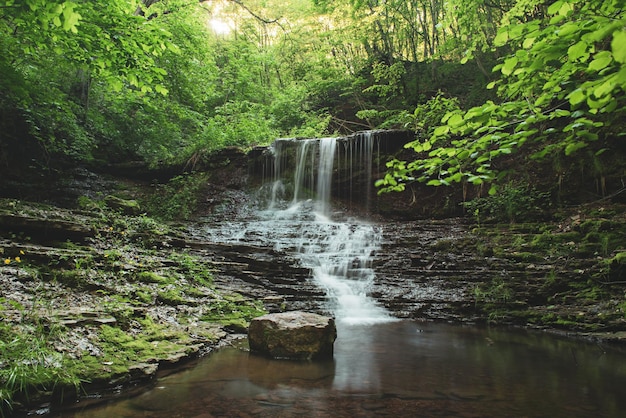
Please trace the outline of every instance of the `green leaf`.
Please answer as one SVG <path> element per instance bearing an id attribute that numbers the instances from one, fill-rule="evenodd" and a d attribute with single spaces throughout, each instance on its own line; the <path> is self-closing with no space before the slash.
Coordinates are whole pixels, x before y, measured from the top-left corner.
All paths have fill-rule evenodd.
<path id="1" fill-rule="evenodd" d="M 583 102 L 586 100 L 587 96 L 584 91 L 583 91 L 579 88 L 573 91 L 567 96 L 571 105 L 574 106 Z"/>
<path id="2" fill-rule="evenodd" d="M 509 36 L 508 32 L 505 30 L 500 30 L 494 39 L 494 45 L 497 46 L 502 46 L 506 44 L 508 42 Z"/>
<path id="3" fill-rule="evenodd" d="M 603 83 L 599 85 L 593 90 L 593 94 L 596 98 L 600 98 L 610 93 L 611 93 L 615 86 L 615 76 L 611 76 L 606 79 Z"/>
<path id="4" fill-rule="evenodd" d="M 558 13 L 560 9 L 563 4 L 563 1 L 560 0 L 555 2 L 548 7 L 548 15 L 554 15 Z"/>
<path id="5" fill-rule="evenodd" d="M 563 1 L 565 2 L 562 2 L 561 6 L 558 11 L 558 14 L 563 16 L 567 16 L 573 9 L 573 7 L 571 3 Z"/>
<path id="6" fill-rule="evenodd" d="M 567 37 L 572 34 L 577 33 L 580 31 L 580 27 L 577 23 L 573 22 L 568 22 L 560 27 L 556 32 L 557 35 L 562 38 Z"/>
<path id="7" fill-rule="evenodd" d="M 155 86 L 155 91 L 160 94 L 164 96 L 166 96 L 169 92 L 167 88 L 162 85 L 158 84 L 156 85 Z"/>
<path id="8" fill-rule="evenodd" d="M 618 31 L 614 33 L 612 42 L 611 43 L 611 47 L 614 59 L 618 62 L 622 64 L 626 64 L 626 31 Z"/>
<path id="9" fill-rule="evenodd" d="M 434 129 L 433 134 L 435 136 L 442 136 L 446 134 L 450 131 L 450 127 L 446 125 L 441 125 L 443 126 L 438 126 L 438 127 Z"/>
<path id="10" fill-rule="evenodd" d="M 463 118 L 464 117 L 457 113 L 456 113 L 449 118 L 447 122 L 449 126 L 453 127 L 457 127 L 461 126 L 464 123 Z"/>
<path id="11" fill-rule="evenodd" d="M 506 75 L 510 75 L 511 74 L 518 63 L 518 59 L 516 56 L 505 59 L 504 64 L 501 70 L 502 74 Z"/>
<path id="12" fill-rule="evenodd" d="M 584 142 L 573 142 L 575 143 L 568 144 L 566 148 L 565 149 L 565 155 L 569 156 L 570 155 L 575 152 L 579 149 L 586 147 L 588 145 Z"/>
<path id="13" fill-rule="evenodd" d="M 555 117 L 566 117 L 571 115 L 571 112 L 565 109 L 557 109 L 551 114 Z"/>
<path id="14" fill-rule="evenodd" d="M 622 68 L 615 75 L 615 83 L 622 87 L 623 90 L 626 90 L 626 66 L 622 66 Z"/>
<path id="15" fill-rule="evenodd" d="M 483 181 L 482 180 L 479 176 L 474 175 L 470 175 L 467 179 L 468 182 L 473 184 L 476 185 L 482 184 Z"/>
<path id="16" fill-rule="evenodd" d="M 440 180 L 435 179 L 428 181 L 426 184 L 429 186 L 439 186 L 443 183 Z"/>
<path id="17" fill-rule="evenodd" d="M 523 48 L 528 49 L 530 49 L 534 43 L 536 38 L 537 37 L 529 37 L 525 39 L 524 38 L 523 47 Z"/>
<path id="18" fill-rule="evenodd" d="M 607 51 L 602 51 L 595 55 L 594 60 L 588 65 L 588 70 L 594 72 L 598 72 L 610 65 L 613 60 L 611 52 Z"/>
<path id="19" fill-rule="evenodd" d="M 75 4 L 69 1 L 64 3 L 63 16 L 64 20 L 63 25 L 63 29 L 75 33 L 77 32 L 76 26 L 81 18 L 80 14 L 74 11 Z"/>
<path id="20" fill-rule="evenodd" d="M 589 45 L 584 41 L 580 41 L 573 45 L 568 48 L 568 57 L 570 61 L 584 61 L 588 58 L 589 54 L 587 51 Z"/>

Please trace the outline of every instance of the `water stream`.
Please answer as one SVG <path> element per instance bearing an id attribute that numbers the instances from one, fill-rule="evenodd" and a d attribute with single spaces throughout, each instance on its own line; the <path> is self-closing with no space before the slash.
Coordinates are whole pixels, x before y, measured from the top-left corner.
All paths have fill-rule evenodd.
<path id="1" fill-rule="evenodd" d="M 220 350 L 201 361 L 192 369 L 161 379 L 153 389 L 138 396 L 84 411 L 64 412 L 61 417 L 222 417 L 243 416 L 266 417 L 434 417 L 589 417 L 616 417 L 626 411 L 626 399 L 622 396 L 626 383 L 626 364 L 623 353 L 591 343 L 583 343 L 534 332 L 432 324 L 397 320 L 368 295 L 377 273 L 372 267 L 372 259 L 381 246 L 382 226 L 354 219 L 334 211 L 331 201 L 333 174 L 339 164 L 347 164 L 336 140 L 330 139 L 287 141 L 275 144 L 273 177 L 264 188 L 263 204 L 243 218 L 208 224 L 201 234 L 209 241 L 271 247 L 278 251 L 293 254 L 299 264 L 311 270 L 310 278 L 328 294 L 323 311 L 336 317 L 338 329 L 334 360 L 318 362 L 297 362 L 270 360 L 247 353 L 245 339 L 240 345 Z M 354 148 L 370 154 L 357 156 L 353 161 L 371 158 L 372 146 L 365 142 Z M 285 152 L 292 152 L 297 167 L 287 168 Z"/>
<path id="2" fill-rule="evenodd" d="M 232 220 L 228 223 L 209 224 L 204 231 L 206 239 L 212 242 L 266 246 L 271 245 L 276 250 L 294 254 L 302 266 L 311 269 L 311 279 L 327 292 L 326 312 L 334 316 L 338 322 L 348 324 L 360 324 L 392 321 L 394 317 L 367 295 L 375 276 L 372 266 L 372 258 L 381 245 L 382 233 L 380 226 L 349 217 L 333 211 L 331 203 L 331 191 L 338 144 L 335 138 L 324 138 L 317 140 L 281 140 L 274 146 L 274 178 L 265 189 L 270 195 L 266 208 L 260 208 L 241 220 Z M 295 167 L 285 176 L 285 152 L 291 152 L 296 162 Z M 371 158 L 371 146 L 365 148 L 367 158 Z M 359 156 L 357 160 L 361 163 L 364 157 Z"/>

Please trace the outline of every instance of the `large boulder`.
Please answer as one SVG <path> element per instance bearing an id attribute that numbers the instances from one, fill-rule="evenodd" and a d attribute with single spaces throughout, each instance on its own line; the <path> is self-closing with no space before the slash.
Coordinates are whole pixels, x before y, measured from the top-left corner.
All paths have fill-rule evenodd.
<path id="1" fill-rule="evenodd" d="M 278 359 L 306 360 L 332 358 L 334 342 L 337 336 L 336 326 L 333 318 L 323 316 L 312 313 L 293 311 L 289 312 L 270 314 L 255 318 L 251 321 L 248 331 L 250 351 Z"/>

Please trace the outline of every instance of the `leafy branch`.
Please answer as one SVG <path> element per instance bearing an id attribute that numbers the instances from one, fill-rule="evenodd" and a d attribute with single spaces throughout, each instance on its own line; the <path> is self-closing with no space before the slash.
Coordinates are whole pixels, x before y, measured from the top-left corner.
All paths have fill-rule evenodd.
<path id="1" fill-rule="evenodd" d="M 514 51 L 492 69 L 500 74 L 500 79 L 489 84 L 488 88 L 496 88 L 502 103 L 490 101 L 466 111 L 454 109 L 446 113 L 426 140 L 418 139 L 406 145 L 424 157 L 411 162 L 394 160 L 387 164 L 389 171 L 377 184 L 383 191 L 402 191 L 407 183 L 418 181 L 435 186 L 461 182 L 476 184 L 491 183 L 489 194 L 497 193 L 497 183 L 505 178 L 507 173 L 496 169 L 493 164 L 497 158 L 514 153 L 532 144 L 532 157 L 539 159 L 558 151 L 568 156 L 596 141 L 603 141 L 602 153 L 619 137 L 626 106 L 626 18 L 618 0 L 606 2 L 599 1 L 561 0 L 549 5 L 544 18 L 522 22 L 509 15 L 510 23 L 501 27 L 493 42 L 498 47 L 507 47 Z"/>

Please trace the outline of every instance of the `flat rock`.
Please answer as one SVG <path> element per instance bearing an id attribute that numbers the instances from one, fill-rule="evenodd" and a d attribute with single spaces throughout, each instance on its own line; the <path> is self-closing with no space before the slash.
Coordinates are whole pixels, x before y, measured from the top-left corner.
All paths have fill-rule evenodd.
<path id="1" fill-rule="evenodd" d="M 337 336 L 335 322 L 333 318 L 322 316 L 317 314 L 299 311 L 286 312 L 270 314 L 255 318 L 251 321 L 248 331 L 248 337 L 251 352 L 268 356 L 277 359 L 306 360 L 332 358 L 334 342 Z"/>

